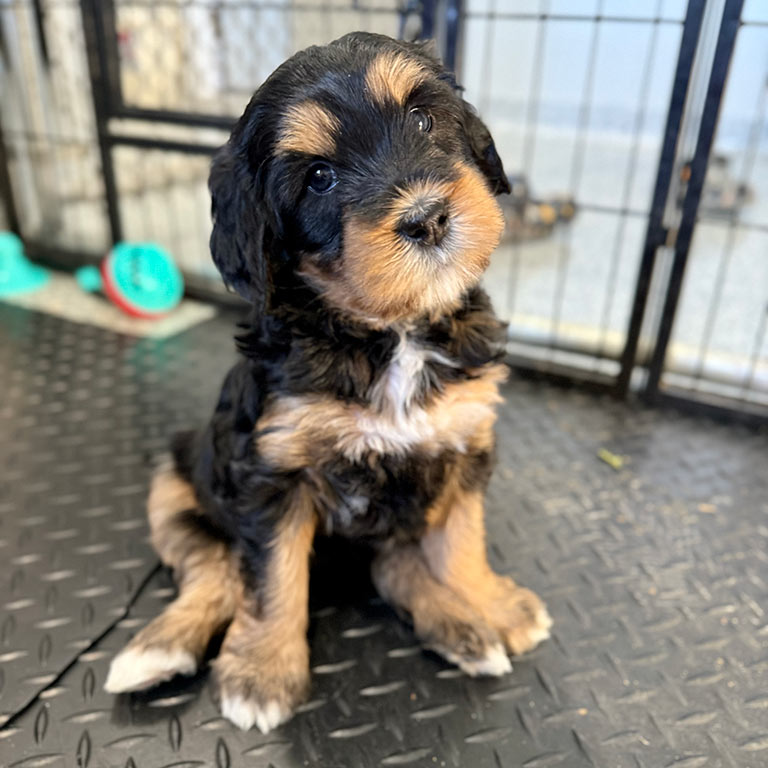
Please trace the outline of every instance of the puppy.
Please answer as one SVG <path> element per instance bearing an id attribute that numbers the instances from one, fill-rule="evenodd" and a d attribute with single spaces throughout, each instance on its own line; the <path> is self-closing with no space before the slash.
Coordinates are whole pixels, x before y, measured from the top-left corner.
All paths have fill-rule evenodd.
<path id="1" fill-rule="evenodd" d="M 309 558 L 317 530 L 371 542 L 376 550 L 372 577 L 380 594 L 411 621 L 420 640 L 470 675 L 501 675 L 512 669 L 507 654 L 522 654 L 547 637 L 551 621 L 540 599 L 489 568 L 484 538 L 483 495 L 491 470 L 505 334 L 478 282 L 501 235 L 504 221 L 493 195 L 510 190 L 491 136 L 427 44 L 407 44 L 373 34 L 356 33 L 297 54 L 276 70 L 254 95 L 228 141 L 214 159 L 210 179 L 214 227 L 209 245 L 223 279 L 252 305 L 252 319 L 238 341 L 240 360 L 226 376 L 214 414 L 205 432 L 176 437 L 172 461 L 156 472 L 147 503 L 152 543 L 178 582 L 179 596 L 114 659 L 104 688 L 112 692 L 132 691 L 195 672 L 213 635 L 226 631 L 214 668 L 222 714 L 238 726 L 266 732 L 283 722 L 309 694 L 308 601 Z"/>

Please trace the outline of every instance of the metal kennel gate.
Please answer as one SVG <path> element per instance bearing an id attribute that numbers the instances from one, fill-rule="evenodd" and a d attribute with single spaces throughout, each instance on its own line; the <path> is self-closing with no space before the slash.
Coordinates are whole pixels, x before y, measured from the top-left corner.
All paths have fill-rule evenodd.
<path id="1" fill-rule="evenodd" d="M 6 78 L 13 83 L 14 45 L 8 25 L 14 11 L 30 11 L 29 38 L 55 92 L 55 67 L 65 53 L 58 48 L 65 11 L 74 44 L 83 50 L 80 90 L 91 90 L 93 129 L 79 140 L 97 150 L 99 171 L 91 209 L 79 202 L 72 208 L 83 222 L 81 237 L 58 238 L 54 227 L 30 227 L 20 189 L 20 146 L 47 138 L 5 115 L 1 181 L 8 225 L 25 236 L 30 252 L 68 265 L 97 255 L 104 241 L 158 237 L 172 247 L 193 289 L 216 293 L 219 283 L 204 253 L 207 235 L 205 176 L 209 155 L 220 145 L 253 87 L 293 50 L 359 28 L 408 37 L 435 36 L 446 64 L 455 68 L 497 138 L 507 169 L 517 174 L 529 205 L 551 216 L 552 202 L 534 195 L 550 179 L 562 179 L 575 199 L 575 220 L 546 227 L 546 238 L 533 242 L 512 241 L 501 247 L 487 285 L 500 311 L 510 320 L 510 356 L 520 367 L 583 382 L 623 396 L 632 388 L 653 401 L 668 400 L 729 413 L 756 422 L 768 415 L 767 272 L 758 264 L 748 316 L 738 320 L 740 345 L 731 345 L 718 323 L 732 310 L 734 270 L 740 238 L 758 237 L 748 247 L 751 254 L 768 234 L 767 219 L 744 220 L 742 203 L 732 205 L 710 228 L 725 240 L 719 258 L 707 253 L 705 264 L 718 263 L 713 281 L 699 279 L 694 291 L 713 290 L 704 303 L 702 326 L 686 330 L 689 274 L 696 274 L 698 231 L 710 224 L 706 200 L 714 195 L 711 164 L 728 72 L 744 37 L 768 37 L 768 14 L 751 0 L 495 0 L 271 0 L 267 3 L 241 0 L 8 0 L 0 5 Z M 762 157 L 767 129 L 763 86 L 738 151 L 746 176 Z M 615 40 L 637 47 L 637 65 L 625 83 L 610 83 L 611 70 L 621 70 L 622 53 Z M 599 101 L 612 88 L 617 97 L 629 90 L 627 115 L 617 123 L 612 106 Z M 548 99 L 548 92 L 576 92 L 562 116 Z M 713 356 L 711 339 L 725 336 L 727 344 Z M 527 90 L 517 101 L 507 96 L 522 83 Z M 569 61 L 559 58 L 561 50 L 583 51 Z M 93 220 L 103 220 L 105 232 L 91 233 Z M 612 158 L 602 178 L 592 171 Z M 549 176 L 537 171 L 550 164 Z"/>

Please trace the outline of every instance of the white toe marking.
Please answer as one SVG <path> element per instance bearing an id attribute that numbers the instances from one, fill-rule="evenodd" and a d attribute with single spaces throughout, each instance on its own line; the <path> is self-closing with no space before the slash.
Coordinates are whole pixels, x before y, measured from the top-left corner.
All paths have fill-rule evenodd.
<path id="1" fill-rule="evenodd" d="M 144 650 L 136 648 L 127 648 L 116 656 L 113 660 L 103 689 L 110 693 L 120 693 L 145 689 L 172 678 L 177 674 L 191 675 L 196 672 L 197 664 L 193 655 L 183 650 L 166 651 L 151 648 Z"/>
<path id="2" fill-rule="evenodd" d="M 484 658 L 476 659 L 465 659 L 459 666 L 466 673 L 472 676 L 490 676 L 499 677 L 512 671 L 512 665 L 502 645 L 500 644 L 490 648 Z"/>
<path id="3" fill-rule="evenodd" d="M 528 635 L 530 641 L 534 646 L 537 645 L 544 640 L 548 639 L 550 635 L 549 629 L 544 626 L 540 626 L 530 631 Z"/>
<path id="4" fill-rule="evenodd" d="M 499 677 L 512 671 L 512 665 L 502 645 L 498 644 L 489 648 L 485 656 L 480 658 L 466 658 L 452 652 L 442 652 L 443 656 L 450 662 L 455 664 L 468 675 L 473 677 L 482 676 L 490 676 Z"/>
<path id="5" fill-rule="evenodd" d="M 550 637 L 550 631 L 549 631 L 553 624 L 553 622 L 546 609 L 542 609 L 537 616 L 537 626 L 529 632 L 529 637 L 532 643 L 537 644 Z"/>
<path id="6" fill-rule="evenodd" d="M 257 706 L 255 702 L 247 700 L 240 696 L 222 696 L 221 705 L 221 710 L 224 717 L 243 730 L 249 730 L 253 725 L 256 720 L 256 710 Z"/>
<path id="7" fill-rule="evenodd" d="M 275 701 L 269 701 L 266 705 L 257 715 L 256 723 L 260 730 L 265 734 L 289 718 L 290 713 L 286 711 Z"/>
<path id="8" fill-rule="evenodd" d="M 248 730 L 255 724 L 263 734 L 267 733 L 290 718 L 291 712 L 283 707 L 275 700 L 269 701 L 262 707 L 254 700 L 249 700 L 237 695 L 235 696 L 222 696 L 221 705 L 222 715 L 243 730 Z"/>

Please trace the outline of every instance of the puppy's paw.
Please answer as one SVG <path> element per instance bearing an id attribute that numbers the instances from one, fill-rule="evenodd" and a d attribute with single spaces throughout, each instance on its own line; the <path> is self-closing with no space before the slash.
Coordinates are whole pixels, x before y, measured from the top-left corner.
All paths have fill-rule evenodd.
<path id="1" fill-rule="evenodd" d="M 457 654 L 447 649 L 441 652 L 444 658 L 457 666 L 468 675 L 472 677 L 486 676 L 495 677 L 500 677 L 512 671 L 512 665 L 502 644 L 497 644 L 487 648 L 482 656 L 475 657 Z"/>
<path id="2" fill-rule="evenodd" d="M 497 632 L 485 623 L 478 614 L 469 619 L 450 615 L 434 616 L 430 614 L 421 613 L 415 617 L 415 630 L 426 647 L 436 652 L 471 676 L 501 676 L 511 671 L 512 667 Z M 469 614 L 469 608 L 463 608 L 461 612 Z"/>
<path id="3" fill-rule="evenodd" d="M 203 657 L 204 645 L 209 636 L 200 622 L 185 620 L 189 618 L 188 612 L 179 610 L 179 599 L 166 608 L 162 614 L 143 627 L 125 648 L 113 659 L 104 687 L 108 693 L 121 693 L 147 689 L 171 679 L 177 675 L 193 675 L 197 670 L 199 660 Z"/>
<path id="4" fill-rule="evenodd" d="M 143 690 L 169 680 L 178 675 L 193 675 L 197 669 L 197 661 L 193 654 L 183 649 L 167 649 L 159 647 L 143 647 L 138 644 L 130 644 L 112 660 L 104 688 L 108 693 L 122 693 Z"/>
<path id="5" fill-rule="evenodd" d="M 239 694 L 229 694 L 221 691 L 221 711 L 223 716 L 242 730 L 250 730 L 255 724 L 264 735 L 289 719 L 293 711 L 288 705 L 277 700 L 271 700 L 263 704 L 256 698 L 245 698 Z"/>
<path id="6" fill-rule="evenodd" d="M 272 656 L 262 654 L 256 648 L 251 656 L 242 657 L 225 649 L 214 662 L 221 712 L 224 717 L 243 730 L 248 730 L 255 725 L 264 735 L 289 719 L 297 707 L 308 698 L 310 679 L 307 649 L 303 647 L 291 653 L 285 649 Z"/>
<path id="7" fill-rule="evenodd" d="M 514 655 L 522 654 L 533 649 L 542 641 L 549 638 L 552 621 L 544 604 L 536 594 L 529 590 L 518 586 L 511 580 L 499 577 L 500 587 L 500 594 L 494 602 L 492 620 L 502 637 L 508 651 Z"/>

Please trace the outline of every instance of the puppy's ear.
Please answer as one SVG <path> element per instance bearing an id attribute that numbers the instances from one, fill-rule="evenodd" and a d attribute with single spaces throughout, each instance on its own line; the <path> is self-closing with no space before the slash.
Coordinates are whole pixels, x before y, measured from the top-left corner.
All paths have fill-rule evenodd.
<path id="1" fill-rule="evenodd" d="M 248 177 L 243 168 L 248 163 L 235 151 L 230 140 L 214 157 L 208 183 L 212 201 L 213 228 L 210 239 L 210 248 L 213 259 L 225 283 L 253 305 L 257 312 L 262 313 L 268 308 L 271 283 L 267 249 L 267 212 L 255 185 L 255 180 Z"/>
<path id="2" fill-rule="evenodd" d="M 475 163 L 487 178 L 494 194 L 510 193 L 511 188 L 503 167 L 502 161 L 498 154 L 492 137 L 488 129 L 478 116 L 474 108 L 467 102 L 463 100 L 464 116 L 463 114 L 464 129 Z"/>

